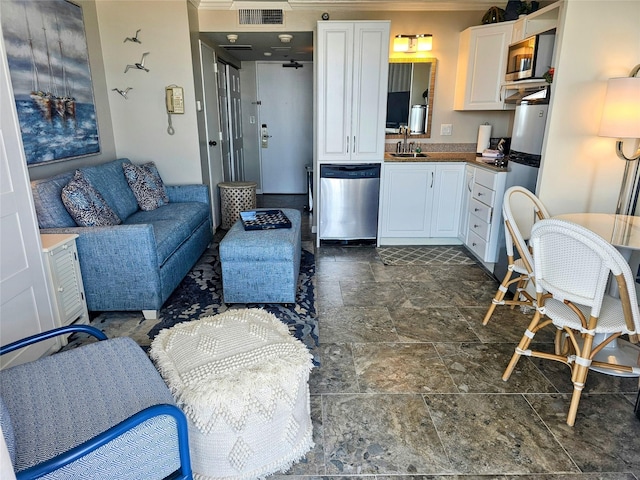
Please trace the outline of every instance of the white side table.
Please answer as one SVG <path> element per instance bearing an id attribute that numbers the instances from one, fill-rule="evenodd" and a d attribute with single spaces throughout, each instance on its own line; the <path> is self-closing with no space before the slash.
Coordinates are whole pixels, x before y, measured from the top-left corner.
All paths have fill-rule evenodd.
<path id="1" fill-rule="evenodd" d="M 76 323 L 89 324 L 89 319 L 75 239 L 79 236 L 76 234 L 41 234 L 42 251 L 52 296 L 56 328 Z M 67 345 L 67 336 L 60 336 L 61 346 Z"/>

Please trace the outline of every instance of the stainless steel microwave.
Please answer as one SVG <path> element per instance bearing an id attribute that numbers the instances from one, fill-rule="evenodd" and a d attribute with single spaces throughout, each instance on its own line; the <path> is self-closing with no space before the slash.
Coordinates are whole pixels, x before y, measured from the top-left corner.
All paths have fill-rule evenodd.
<path id="1" fill-rule="evenodd" d="M 517 42 L 510 45 L 508 49 L 507 67 L 505 78 L 506 82 L 528 79 L 542 79 L 544 75 L 552 65 L 552 61 L 555 38 L 555 30 L 542 33 Z"/>

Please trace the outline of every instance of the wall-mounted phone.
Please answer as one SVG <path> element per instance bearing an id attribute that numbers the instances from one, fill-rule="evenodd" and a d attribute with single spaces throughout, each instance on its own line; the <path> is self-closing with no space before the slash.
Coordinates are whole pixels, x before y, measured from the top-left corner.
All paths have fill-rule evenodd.
<path id="1" fill-rule="evenodd" d="M 171 85 L 165 88 L 165 97 L 168 120 L 167 134 L 172 135 L 176 132 L 175 131 L 172 125 L 171 114 L 184 114 L 184 93 L 183 88 L 176 85 Z"/>
<path id="2" fill-rule="evenodd" d="M 168 113 L 175 114 L 184 114 L 184 93 L 183 88 L 173 85 L 165 88 L 166 98 L 166 108 Z"/>

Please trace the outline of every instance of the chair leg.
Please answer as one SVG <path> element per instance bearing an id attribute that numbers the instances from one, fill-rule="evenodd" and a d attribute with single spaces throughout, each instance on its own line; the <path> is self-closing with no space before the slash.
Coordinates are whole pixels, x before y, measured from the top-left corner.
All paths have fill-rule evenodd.
<path id="1" fill-rule="evenodd" d="M 535 334 L 535 329 L 541 317 L 541 312 L 537 309 L 533 318 L 515 350 L 515 351 L 502 377 L 503 381 L 507 381 L 509 378 L 522 354 L 529 346 Z"/>
<path id="2" fill-rule="evenodd" d="M 505 296 L 508 289 L 509 282 L 512 275 L 512 270 L 508 269 L 504 278 L 498 289 L 484 318 L 482 324 L 487 325 L 497 305 L 501 304 Z"/>
<path id="3" fill-rule="evenodd" d="M 567 424 L 570 426 L 574 426 L 582 391 L 586 382 L 590 363 L 587 359 L 591 358 L 591 351 L 594 337 L 591 335 L 585 335 L 581 356 L 577 357 L 576 362 L 572 370 L 572 380 L 574 387 L 567 419 Z"/>

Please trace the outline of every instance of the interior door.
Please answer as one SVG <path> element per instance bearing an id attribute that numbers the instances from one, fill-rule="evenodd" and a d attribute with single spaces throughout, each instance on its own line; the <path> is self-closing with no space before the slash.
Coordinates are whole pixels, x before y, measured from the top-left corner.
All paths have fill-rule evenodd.
<path id="1" fill-rule="evenodd" d="M 2 345 L 56 327 L 50 299 L 41 249 L 40 237 L 31 194 L 25 156 L 23 151 L 13 93 L 10 86 L 9 74 L 3 40 L 0 34 L 0 334 Z M 56 346 L 58 340 L 50 339 L 13 353 L 1 356 L 2 367 L 34 360 Z"/>
<path id="2" fill-rule="evenodd" d="M 241 102 L 240 78 L 238 69 L 231 65 L 227 65 L 227 89 L 230 115 L 229 122 L 231 141 L 232 176 L 234 181 L 244 181 L 244 162 L 243 139 L 242 125 Z"/>
<path id="3" fill-rule="evenodd" d="M 215 230 L 221 223 L 221 215 L 218 183 L 222 182 L 224 178 L 223 174 L 220 124 L 218 102 L 216 71 L 216 56 L 214 50 L 200 41 L 202 78 L 203 82 L 203 95 L 206 131 L 207 153 L 207 178 L 210 189 L 213 226 Z"/>
<path id="4" fill-rule="evenodd" d="M 257 62 L 257 97 L 260 103 L 259 110 L 259 121 L 261 125 L 266 125 L 268 136 L 266 144 L 262 141 L 260 151 L 262 192 L 274 194 L 303 194 L 307 192 L 305 166 L 313 164 L 313 68 L 311 63 L 300 62 L 305 66 L 301 68 L 283 68 L 282 63 L 266 62 Z"/>
<path id="5" fill-rule="evenodd" d="M 224 181 L 231 181 L 235 180 L 232 173 L 231 148 L 231 139 L 229 131 L 229 116 L 227 86 L 227 64 L 217 59 L 217 90 L 220 131 L 220 146 L 223 170 Z"/>

